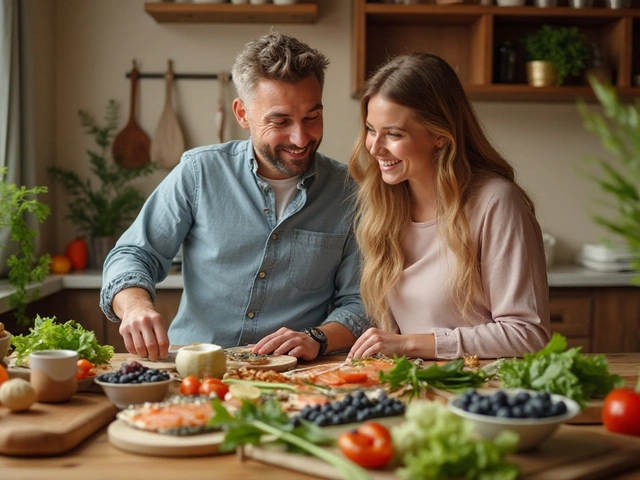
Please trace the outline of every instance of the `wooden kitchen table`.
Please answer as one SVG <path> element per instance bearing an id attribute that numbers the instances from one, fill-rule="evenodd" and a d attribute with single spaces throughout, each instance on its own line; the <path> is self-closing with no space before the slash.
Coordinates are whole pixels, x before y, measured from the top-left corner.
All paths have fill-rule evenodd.
<path id="1" fill-rule="evenodd" d="M 117 449 L 108 443 L 106 426 L 74 449 L 62 456 L 42 458 L 27 458 L 0 456 L 0 479 L 37 480 L 91 480 L 108 479 L 112 480 L 211 479 L 297 480 L 317 478 L 289 470 L 268 465 L 251 460 L 241 461 L 233 454 L 191 458 L 146 456 L 128 453 Z M 629 386 L 635 386 L 640 372 L 640 353 L 607 354 L 611 372 L 622 375 L 627 381 Z M 640 479 L 640 468 L 638 470 L 614 477 L 607 477 L 623 480 Z M 584 430 L 585 434 L 606 432 L 601 425 L 576 427 Z M 323 363 L 327 361 L 340 361 L 341 357 L 334 356 L 323 359 Z M 639 440 L 630 438 L 634 442 Z"/>

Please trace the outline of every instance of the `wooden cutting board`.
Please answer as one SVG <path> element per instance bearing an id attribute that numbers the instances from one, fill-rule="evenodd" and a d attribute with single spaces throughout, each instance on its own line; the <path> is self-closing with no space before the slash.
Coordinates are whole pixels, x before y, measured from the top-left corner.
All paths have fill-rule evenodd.
<path id="1" fill-rule="evenodd" d="M 121 450 L 144 455 L 180 457 L 214 455 L 219 453 L 219 447 L 225 435 L 223 431 L 186 436 L 174 436 L 145 431 L 133 428 L 129 426 L 121 420 L 116 420 L 108 426 L 108 438 L 110 443 Z"/>
<path id="2" fill-rule="evenodd" d="M 630 470 L 640 465 L 640 443 L 636 440 L 630 441 L 628 437 L 595 433 L 589 432 L 586 436 L 584 429 L 589 427 L 575 427 L 562 425 L 552 437 L 535 451 L 511 456 L 510 460 L 519 466 L 521 474 L 520 478 L 530 480 L 572 480 L 609 479 L 615 474 Z M 279 446 L 267 446 L 245 445 L 239 455 L 241 459 L 251 459 L 328 479 L 342 479 L 341 475 L 329 464 L 316 458 L 287 452 Z M 369 471 L 373 480 L 393 480 L 397 478 L 392 467 L 381 471 Z M 340 455 L 337 449 L 332 450 Z"/>
<path id="3" fill-rule="evenodd" d="M 0 407 L 0 454 L 20 456 L 40 456 L 61 454 L 71 449 L 102 427 L 114 419 L 117 411 L 116 407 L 103 395 L 88 393 L 78 393 L 69 402 L 57 404 L 35 403 L 27 412 L 13 413 L 4 407 Z"/>

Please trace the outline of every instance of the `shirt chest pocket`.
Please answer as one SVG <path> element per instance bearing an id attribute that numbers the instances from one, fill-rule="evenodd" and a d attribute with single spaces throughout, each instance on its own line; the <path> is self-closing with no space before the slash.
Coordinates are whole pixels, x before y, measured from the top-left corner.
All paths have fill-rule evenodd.
<path id="1" fill-rule="evenodd" d="M 297 288 L 303 290 L 314 290 L 326 287 L 332 284 L 334 276 L 341 262 L 344 243 L 346 239 L 346 234 L 335 234 L 314 232 L 295 229 L 288 273 L 289 281 Z"/>

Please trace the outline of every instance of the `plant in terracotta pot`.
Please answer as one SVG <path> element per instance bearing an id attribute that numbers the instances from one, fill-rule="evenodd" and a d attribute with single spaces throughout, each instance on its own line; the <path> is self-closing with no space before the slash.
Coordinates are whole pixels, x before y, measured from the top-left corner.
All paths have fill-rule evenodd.
<path id="1" fill-rule="evenodd" d="M 49 254 L 37 256 L 35 239 L 39 232 L 29 227 L 28 215 L 34 215 L 40 224 L 49 216 L 50 210 L 48 206 L 36 199 L 37 195 L 47 193 L 48 188 L 40 185 L 30 189 L 5 180 L 6 166 L 0 169 L 0 228 L 10 228 L 10 240 L 18 246 L 16 252 L 8 256 L 7 265 L 9 269 L 8 276 L 8 282 L 15 290 L 10 299 L 10 304 L 18 325 L 28 325 L 31 321 L 25 314 L 27 302 L 38 298 L 40 290 L 36 288 L 31 294 L 27 294 L 27 285 L 34 282 L 41 282 L 49 272 L 51 258 Z"/>
<path id="2" fill-rule="evenodd" d="M 83 110 L 79 111 L 80 121 L 86 133 L 94 138 L 97 149 L 88 151 L 92 175 L 97 178 L 98 184 L 94 186 L 91 179 L 82 180 L 76 172 L 54 166 L 47 168 L 50 176 L 61 184 L 69 196 L 67 219 L 75 225 L 80 235 L 87 235 L 92 246 L 92 266 L 100 268 L 108 252 L 114 245 L 118 235 L 134 219 L 146 199 L 139 189 L 131 185 L 132 180 L 149 175 L 157 169 L 154 163 L 148 163 L 138 169 L 125 169 L 107 158 L 118 125 L 119 105 L 111 99 L 106 106 L 105 125 L 99 125 L 90 114 Z"/>
<path id="3" fill-rule="evenodd" d="M 615 235 L 622 238 L 633 255 L 632 267 L 640 271 L 640 98 L 633 104 L 625 104 L 621 102 L 614 88 L 609 84 L 600 82 L 594 77 L 590 77 L 589 81 L 602 107 L 602 113 L 590 110 L 583 99 L 578 99 L 578 108 L 582 116 L 584 127 L 598 135 L 607 151 L 612 154 L 612 158 L 593 158 L 589 159 L 594 168 L 587 173 L 588 177 L 595 182 L 608 197 L 608 201 L 604 204 L 609 212 L 607 215 L 594 214 L 594 220 Z M 640 285 L 640 273 L 633 278 L 633 283 Z"/>
<path id="4" fill-rule="evenodd" d="M 577 27 L 556 27 L 544 24 L 539 30 L 523 37 L 523 41 L 528 60 L 527 65 L 527 75 L 529 84 L 536 87 L 553 85 L 561 86 L 568 77 L 580 75 L 586 69 L 590 56 L 590 51 L 584 34 L 579 31 Z"/>

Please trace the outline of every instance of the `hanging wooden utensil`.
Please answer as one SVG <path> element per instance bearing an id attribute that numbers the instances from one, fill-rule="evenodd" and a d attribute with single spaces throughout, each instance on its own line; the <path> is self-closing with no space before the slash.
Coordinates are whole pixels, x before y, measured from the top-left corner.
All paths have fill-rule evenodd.
<path id="1" fill-rule="evenodd" d="M 151 160 L 156 163 L 159 167 L 170 170 L 178 164 L 185 149 L 184 137 L 176 115 L 173 109 L 172 96 L 174 74 L 172 68 L 172 61 L 168 60 L 168 69 L 165 75 L 165 85 L 166 89 L 165 100 L 165 105 L 151 142 Z"/>
<path id="2" fill-rule="evenodd" d="M 150 157 L 150 140 L 147 134 L 136 124 L 135 117 L 135 110 L 136 96 L 138 73 L 134 59 L 132 69 L 130 74 L 131 82 L 130 107 L 130 114 L 128 122 L 124 129 L 116 136 L 112 148 L 112 152 L 114 159 L 121 167 L 129 169 L 136 169 L 141 167 L 149 161 Z"/>

